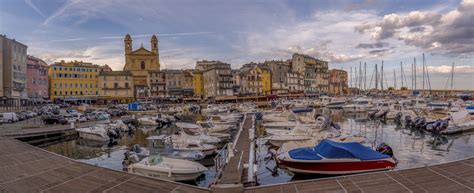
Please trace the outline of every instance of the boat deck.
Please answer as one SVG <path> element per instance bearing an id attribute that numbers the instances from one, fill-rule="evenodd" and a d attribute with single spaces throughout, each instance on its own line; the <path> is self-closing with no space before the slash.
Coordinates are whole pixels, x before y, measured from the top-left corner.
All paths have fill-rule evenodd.
<path id="1" fill-rule="evenodd" d="M 226 166 L 222 172 L 221 178 L 218 181 L 219 184 L 237 184 L 242 183 L 242 175 L 245 170 L 243 170 L 243 164 L 247 164 L 249 159 L 249 152 L 250 146 L 249 131 L 252 127 L 252 116 L 246 116 L 244 122 L 243 120 L 243 125 L 236 141 L 234 154 L 235 156 L 231 158 Z"/>

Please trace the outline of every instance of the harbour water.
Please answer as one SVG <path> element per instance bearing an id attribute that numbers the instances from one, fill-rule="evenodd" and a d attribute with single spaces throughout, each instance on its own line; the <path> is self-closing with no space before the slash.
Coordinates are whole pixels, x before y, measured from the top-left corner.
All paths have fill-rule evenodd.
<path id="1" fill-rule="evenodd" d="M 363 144 L 374 148 L 379 143 L 384 142 L 391 146 L 398 161 L 397 169 L 405 169 L 446 162 L 469 157 L 474 155 L 474 142 L 471 138 L 472 133 L 465 133 L 460 135 L 446 136 L 431 136 L 431 134 L 397 127 L 394 123 L 368 119 L 368 114 L 346 114 L 341 110 L 333 110 L 325 109 L 317 111 L 328 116 L 342 127 L 343 132 L 366 137 L 367 139 Z M 138 129 L 133 135 L 126 135 L 119 141 L 117 145 L 110 147 L 106 145 L 78 139 L 61 142 L 44 148 L 48 150 L 71 158 L 86 163 L 116 170 L 123 170 L 122 161 L 124 157 L 124 152 L 134 144 L 139 144 L 146 148 L 146 138 L 151 135 L 174 132 L 174 128 L 170 127 L 163 129 L 155 130 L 154 128 L 142 129 Z M 269 158 L 268 150 L 270 147 L 262 140 L 258 139 L 257 157 L 258 167 L 257 178 L 258 184 L 264 185 L 306 179 L 320 178 L 326 176 L 296 176 L 284 170 L 277 168 L 274 160 Z M 194 182 L 188 182 L 188 183 L 206 187 L 215 180 L 215 172 L 212 158 L 202 159 L 202 164 L 209 167 L 208 171 Z M 181 118 L 185 121 L 191 122 L 197 120 L 202 120 L 202 115 L 192 115 Z"/>

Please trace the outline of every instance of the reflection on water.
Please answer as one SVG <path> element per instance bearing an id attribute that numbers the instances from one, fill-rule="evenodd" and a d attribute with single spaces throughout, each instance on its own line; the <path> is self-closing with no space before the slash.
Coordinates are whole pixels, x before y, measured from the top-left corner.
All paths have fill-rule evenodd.
<path id="1" fill-rule="evenodd" d="M 379 143 L 384 142 L 391 146 L 395 156 L 399 162 L 396 169 L 404 169 L 446 162 L 460 159 L 474 155 L 474 143 L 469 133 L 460 135 L 435 137 L 428 133 L 396 127 L 393 123 L 376 120 L 370 120 L 367 114 L 361 113 L 356 113 L 346 114 L 339 110 L 334 110 L 324 109 L 318 113 L 326 114 L 334 121 L 340 124 L 343 131 L 347 133 L 364 136 L 368 139 L 363 143 L 373 148 Z M 134 144 L 139 144 L 144 147 L 147 145 L 146 138 L 151 135 L 164 134 L 170 134 L 176 130 L 172 127 L 162 129 L 148 128 L 137 130 L 134 134 L 125 136 L 120 140 L 118 145 L 112 147 L 102 144 L 77 139 L 71 141 L 67 141 L 46 147 L 47 150 L 75 159 L 82 162 L 116 170 L 122 170 L 123 153 Z M 263 140 L 257 140 L 258 145 L 257 152 L 258 167 L 257 178 L 259 184 L 264 185 L 304 179 L 317 178 L 322 176 L 294 176 L 286 171 L 281 169 L 276 168 L 275 161 L 271 159 L 267 159 L 268 155 L 268 148 Z M 209 171 L 202 177 L 197 180 L 196 184 L 200 186 L 208 186 L 215 178 L 215 172 L 213 166 L 213 159 L 209 158 L 200 162 L 204 165 L 209 166 Z M 187 121 L 204 120 L 203 116 L 198 114 L 181 117 L 182 121 Z"/>
<path id="2" fill-rule="evenodd" d="M 146 138 L 152 135 L 171 134 L 176 131 L 175 127 L 170 126 L 163 128 L 157 129 L 154 127 L 141 128 L 136 130 L 133 134 L 126 134 L 119 140 L 117 145 L 110 147 L 106 143 L 77 139 L 66 141 L 45 147 L 46 150 L 71 158 L 84 163 L 121 171 L 123 170 L 122 162 L 124 158 L 124 154 L 126 150 L 131 148 L 134 144 L 138 144 L 143 147 L 147 147 L 147 142 Z M 204 173 L 204 175 L 199 178 L 194 182 L 186 182 L 196 185 L 206 187 L 212 182 L 214 181 L 216 173 L 213 166 L 214 164 L 213 158 L 205 158 L 199 162 L 205 166 L 208 166 L 209 170 Z M 192 122 L 196 120 L 203 120 L 203 116 L 199 114 L 194 115 L 188 115 L 180 117 L 181 121 L 188 122 Z"/>

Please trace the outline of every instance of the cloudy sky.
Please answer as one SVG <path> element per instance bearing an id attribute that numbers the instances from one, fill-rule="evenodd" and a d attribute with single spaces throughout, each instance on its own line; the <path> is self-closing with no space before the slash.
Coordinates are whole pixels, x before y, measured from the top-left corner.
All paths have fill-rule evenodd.
<path id="1" fill-rule="evenodd" d="M 404 66 L 406 81 L 411 85 L 411 65 L 415 56 L 417 61 L 417 71 L 421 72 L 422 53 L 425 53 L 432 88 L 441 89 L 447 88 L 451 70 L 451 63 L 455 64 L 455 74 L 454 85 L 455 89 L 474 89 L 474 0 L 401 0 L 387 1 L 365 0 L 334 0 L 330 1 L 292 0 L 161 0 L 0 0 L 0 33 L 4 34 L 28 45 L 29 54 L 39 57 L 50 63 L 61 60 L 80 60 L 109 65 L 115 70 L 120 70 L 124 65 L 123 48 L 123 36 L 128 33 L 132 34 L 134 50 L 142 45 L 150 48 L 149 40 L 152 34 L 158 34 L 161 61 L 163 68 L 193 68 L 196 60 L 213 59 L 228 62 L 235 68 L 252 61 L 256 62 L 275 59 L 289 59 L 294 52 L 307 54 L 329 61 L 330 67 L 350 71 L 351 67 L 358 67 L 360 62 L 367 63 L 367 77 L 369 82 L 375 64 L 380 65 L 384 60 L 384 71 L 387 85 L 394 85 L 393 71 L 395 68 L 400 87 L 400 61 Z M 418 73 L 419 84 L 421 86 L 421 73 Z"/>

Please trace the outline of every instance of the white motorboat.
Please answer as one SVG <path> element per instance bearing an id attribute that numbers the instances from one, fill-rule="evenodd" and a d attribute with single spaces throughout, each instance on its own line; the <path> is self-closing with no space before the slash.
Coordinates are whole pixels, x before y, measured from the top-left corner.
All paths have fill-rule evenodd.
<path id="1" fill-rule="evenodd" d="M 470 106 L 472 107 L 468 107 L 464 110 L 457 112 L 451 114 L 448 127 L 444 130 L 439 133 L 444 134 L 452 134 L 457 133 L 474 130 L 474 106 Z"/>
<path id="2" fill-rule="evenodd" d="M 346 99 L 342 98 L 330 98 L 330 101 L 326 103 L 325 107 L 330 108 L 342 108 L 346 103 Z"/>
<path id="3" fill-rule="evenodd" d="M 217 137 L 211 136 L 205 133 L 200 132 L 195 135 L 191 135 L 186 132 L 184 131 L 186 130 L 181 130 L 176 134 L 172 135 L 172 140 L 174 141 L 187 140 L 191 140 L 200 141 L 207 144 L 216 144 L 222 142 L 222 140 Z"/>
<path id="4" fill-rule="evenodd" d="M 265 114 L 262 119 L 265 122 L 278 122 L 295 121 L 296 119 L 296 115 L 292 112 L 288 110 L 284 110 L 283 112 L 279 113 L 277 113 Z"/>
<path id="5" fill-rule="evenodd" d="M 297 124 L 297 122 L 293 122 L 288 121 L 284 122 L 275 122 L 265 123 L 261 125 L 265 128 L 272 129 L 290 129 L 294 128 Z"/>
<path id="6" fill-rule="evenodd" d="M 109 123 L 110 128 L 117 128 L 121 130 L 123 132 L 128 131 L 129 129 L 129 127 L 124 123 L 123 122 L 123 121 L 119 119 L 120 120 L 114 120 L 110 122 L 112 123 Z"/>
<path id="7" fill-rule="evenodd" d="M 427 108 L 427 104 L 425 99 L 423 98 L 416 97 L 418 98 L 411 99 L 411 104 L 412 108 L 417 109 L 423 109 Z"/>
<path id="8" fill-rule="evenodd" d="M 150 177 L 154 177 L 162 179 L 177 181 L 186 181 L 193 180 L 200 176 L 203 172 L 209 170 L 199 163 L 187 160 L 177 159 L 159 156 L 152 156 L 147 158 L 146 158 L 139 162 L 128 166 L 128 172 L 136 174 Z"/>
<path id="9" fill-rule="evenodd" d="M 448 110 L 450 105 L 449 104 L 448 102 L 439 100 L 432 100 L 434 101 L 430 101 L 427 106 L 428 106 L 430 110 L 435 111 L 439 111 Z"/>
<path id="10" fill-rule="evenodd" d="M 78 133 L 80 138 L 96 141 L 108 141 L 109 139 L 108 132 L 107 134 L 108 130 L 106 127 L 106 125 L 101 124 L 97 124 L 92 126 L 83 128 L 76 128 L 76 130 Z"/>
<path id="11" fill-rule="evenodd" d="M 158 126 L 158 123 L 156 117 L 140 117 L 142 118 L 138 118 L 137 120 L 140 125 L 147 126 Z"/>
<path id="12" fill-rule="evenodd" d="M 358 98 L 352 102 L 354 103 L 342 106 L 344 112 L 366 112 L 373 106 L 372 101 L 372 99 L 366 98 Z"/>
<path id="13" fill-rule="evenodd" d="M 227 132 L 233 127 L 235 126 L 231 125 L 215 125 L 213 121 L 209 120 L 205 121 L 197 121 L 198 126 L 202 129 L 200 130 L 203 131 L 211 133 L 222 132 L 220 133 Z"/>
<path id="14" fill-rule="evenodd" d="M 191 152 L 198 151 L 202 152 L 205 156 L 208 156 L 213 154 L 217 151 L 217 147 L 213 145 L 209 144 L 206 144 L 200 141 L 196 140 L 188 139 L 178 138 L 176 139 L 172 139 L 173 149 L 178 151 L 185 152 Z"/>
<path id="15" fill-rule="evenodd" d="M 293 130 L 285 131 L 283 130 L 280 132 L 274 130 L 267 133 L 272 135 L 270 136 L 264 137 L 263 139 L 269 141 L 272 145 L 280 147 L 283 143 L 285 143 L 289 141 L 302 141 L 311 139 L 312 132 L 310 128 L 304 126 L 304 125 L 299 124 L 292 129 Z"/>

